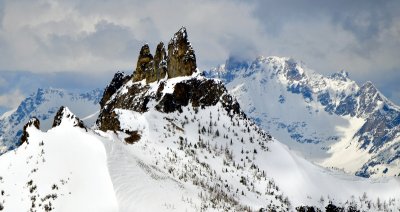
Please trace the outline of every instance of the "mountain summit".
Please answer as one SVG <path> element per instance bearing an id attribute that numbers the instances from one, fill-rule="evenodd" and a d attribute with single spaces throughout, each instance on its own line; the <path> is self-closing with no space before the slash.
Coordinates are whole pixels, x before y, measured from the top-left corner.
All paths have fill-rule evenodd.
<path id="1" fill-rule="evenodd" d="M 138 59 L 136 69 L 133 75 L 133 80 L 134 82 L 146 79 L 146 83 L 150 83 L 162 79 L 167 75 L 168 78 L 172 78 L 180 76 L 189 76 L 196 72 L 197 67 L 195 54 L 187 35 L 186 28 L 182 27 L 173 37 L 168 44 L 168 54 L 167 56 L 163 41 L 157 45 L 154 57 L 151 53 L 148 44 L 146 44 L 141 48 Z"/>

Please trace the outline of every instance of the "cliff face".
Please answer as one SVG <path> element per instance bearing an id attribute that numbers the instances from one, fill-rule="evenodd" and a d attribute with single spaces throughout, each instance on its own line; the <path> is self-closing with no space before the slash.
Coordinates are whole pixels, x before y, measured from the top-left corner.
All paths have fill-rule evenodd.
<path id="1" fill-rule="evenodd" d="M 196 59 L 194 51 L 187 37 L 186 28 L 181 28 L 174 36 L 170 41 L 168 45 L 168 58 L 167 62 L 168 68 L 168 78 L 171 78 L 179 76 L 185 76 L 192 75 L 192 73 L 196 71 L 197 66 L 196 65 Z"/>
<path id="2" fill-rule="evenodd" d="M 195 72 L 197 67 L 195 54 L 190 42 L 188 40 L 186 29 L 183 27 L 177 32 L 175 34 L 168 44 L 168 56 L 163 42 L 160 42 L 157 46 L 154 58 L 151 53 L 148 44 L 146 44 L 141 48 L 137 63 L 137 67 L 132 78 L 134 82 L 141 81 L 146 78 L 146 83 L 149 83 L 161 80 L 167 75 L 171 78 L 182 76 L 190 76 Z"/>

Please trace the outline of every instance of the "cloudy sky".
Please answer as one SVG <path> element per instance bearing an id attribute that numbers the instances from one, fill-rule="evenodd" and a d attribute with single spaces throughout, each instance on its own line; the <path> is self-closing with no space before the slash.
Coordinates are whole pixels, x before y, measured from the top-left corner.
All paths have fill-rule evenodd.
<path id="1" fill-rule="evenodd" d="M 0 108 L 14 108 L 23 97 L 35 91 L 37 87 L 45 87 L 49 86 L 81 90 L 104 86 L 117 70 L 125 70 L 130 71 L 134 69 L 139 49 L 145 42 L 154 48 L 159 41 L 168 42 L 173 33 L 183 26 L 187 27 L 190 40 L 196 52 L 199 69 L 207 69 L 222 63 L 231 55 L 245 59 L 263 55 L 289 56 L 305 62 L 307 66 L 323 74 L 329 74 L 344 69 L 348 71 L 351 77 L 361 84 L 371 80 L 387 97 L 400 105 L 400 1 L 395 0 L 379 1 L 338 0 L 334 1 L 304 0 L 256 1 L 174 0 L 167 1 L 139 0 L 0 0 Z"/>

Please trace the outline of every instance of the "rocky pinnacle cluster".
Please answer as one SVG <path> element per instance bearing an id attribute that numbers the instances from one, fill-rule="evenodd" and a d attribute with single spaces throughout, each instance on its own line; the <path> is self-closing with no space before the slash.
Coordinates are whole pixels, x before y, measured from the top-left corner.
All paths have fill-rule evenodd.
<path id="1" fill-rule="evenodd" d="M 146 78 L 146 83 L 154 82 L 164 78 L 165 78 L 166 74 L 168 78 L 172 78 L 180 76 L 190 76 L 195 72 L 197 67 L 195 54 L 190 42 L 188 40 L 186 28 L 182 27 L 179 31 L 175 33 L 173 37 L 168 44 L 168 55 L 162 41 L 157 46 L 154 57 L 151 53 L 148 44 L 146 44 L 141 48 L 137 63 L 137 65 L 132 77 L 134 82 L 141 81 Z"/>

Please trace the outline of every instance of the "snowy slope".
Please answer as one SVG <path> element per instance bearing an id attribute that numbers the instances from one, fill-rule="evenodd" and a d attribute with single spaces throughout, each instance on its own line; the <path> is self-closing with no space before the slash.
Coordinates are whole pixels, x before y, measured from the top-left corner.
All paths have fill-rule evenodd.
<path id="1" fill-rule="evenodd" d="M 150 174 L 165 173 L 184 187 L 188 186 L 191 191 L 187 195 L 178 193 L 176 198 L 183 199 L 189 198 L 191 203 L 190 210 L 203 208 L 210 209 L 215 208 L 219 210 L 229 208 L 237 210 L 243 210 L 249 206 L 253 209 L 267 207 L 270 202 L 273 207 L 286 208 L 285 196 L 272 184 L 269 178 L 263 177 L 261 171 L 257 171 L 250 157 L 257 157 L 255 150 L 262 152 L 268 151 L 265 146 L 269 138 L 265 133 L 258 133 L 258 128 L 247 120 L 229 115 L 218 96 L 214 97 L 217 101 L 214 106 L 193 107 L 189 105 L 177 107 L 173 111 L 163 112 L 158 103 L 162 103 L 165 97 L 175 93 L 174 87 L 178 84 L 199 83 L 200 86 L 207 84 L 222 86 L 220 82 L 199 77 L 179 77 L 146 85 L 141 82 L 135 83 L 129 82 L 120 88 L 106 104 L 99 117 L 99 128 L 104 130 L 105 126 L 110 126 L 109 122 L 119 124 L 117 131 L 118 139 L 125 143 L 130 143 L 128 139 L 134 131 L 141 138 L 126 147 L 134 155 L 129 157 L 141 162 L 147 167 Z M 144 113 L 135 111 L 136 105 L 131 109 L 114 107 L 117 102 L 128 102 L 132 98 L 136 104 L 140 104 L 144 99 L 148 99 L 148 110 Z M 173 204 L 180 212 L 185 204 L 179 203 Z M 240 140 L 247 143 L 246 153 L 240 153 L 244 145 Z M 158 93 L 161 97 L 158 101 L 152 98 Z M 230 155 L 239 155 L 234 163 Z M 111 120 L 107 113 L 111 113 L 116 120 Z M 120 206 L 124 208 L 129 208 L 124 201 Z M 275 193 L 267 195 L 267 188 Z M 234 143 L 240 144 L 231 150 Z M 248 176 L 258 176 L 258 180 Z M 131 93 L 140 89 L 143 92 Z M 113 136 L 113 130 L 107 132 Z M 215 90 L 210 90 L 212 96 Z M 243 130 L 251 132 L 245 134 Z M 139 206 L 144 203 L 138 201 Z M 237 167 L 232 165 L 237 162 Z M 240 184 L 242 176 L 244 180 Z M 122 186 L 127 189 L 130 186 Z M 162 85 L 163 91 L 159 90 Z M 143 107 L 138 105 L 138 109 Z"/>
<path id="2" fill-rule="evenodd" d="M 400 174 L 399 162 L 400 154 L 398 147 L 400 143 L 400 109 L 388 100 L 369 82 L 360 87 L 348 77 L 347 73 L 343 71 L 326 77 L 316 73 L 301 63 L 290 58 L 270 57 L 260 57 L 253 61 L 238 62 L 233 59 L 228 60 L 226 64 L 204 73 L 208 76 L 218 77 L 223 80 L 230 91 L 238 100 L 241 106 L 251 118 L 266 130 L 304 157 L 325 166 L 344 170 L 344 171 L 366 177 L 387 175 L 391 176 Z"/>
<path id="3" fill-rule="evenodd" d="M 232 114 L 220 101 L 213 106 L 201 107 L 194 107 L 190 104 L 172 112 L 166 113 L 156 109 L 154 99 L 148 102 L 150 108 L 143 113 L 125 109 L 117 109 L 116 114 L 121 126 L 121 131 L 104 131 L 72 127 L 79 123 L 68 109 L 64 108 L 58 126 L 44 132 L 28 126 L 28 141 L 16 149 L 0 156 L 0 190 L 5 192 L 0 197 L 1 205 L 4 211 L 26 211 L 32 208 L 41 211 L 51 206 L 54 211 L 212 211 L 231 210 L 240 211 L 247 210 L 256 211 L 262 208 L 276 209 L 280 211 L 293 210 L 300 205 L 313 205 L 323 209 L 331 200 L 335 205 L 347 206 L 356 204 L 358 208 L 378 208 L 378 197 L 382 209 L 384 204 L 387 209 L 399 210 L 400 182 L 394 178 L 375 180 L 348 176 L 332 171 L 326 171 L 297 156 L 277 140 L 271 138 L 250 121 L 239 114 Z M 192 77 L 182 77 L 149 85 L 150 95 L 163 83 L 165 88 L 163 95 L 174 92 L 176 84 L 187 82 Z M 137 131 L 142 137 L 131 145 L 125 141 L 131 131 Z M 128 83 L 117 91 L 113 98 L 119 98 L 119 94 L 129 91 L 135 83 Z"/>
<path id="4" fill-rule="evenodd" d="M 102 95 L 102 90 L 97 89 L 87 93 L 73 93 L 60 89 L 47 88 L 49 89 L 38 89 L 37 92 L 31 95 L 21 102 L 21 104 L 14 110 L 3 114 L 0 120 L 0 154 L 19 145 L 23 125 L 32 117 L 37 117 L 41 123 L 41 129 L 44 130 L 50 129 L 55 113 L 62 105 L 67 106 L 76 112 L 78 116 L 82 117 L 84 122 L 89 126 L 92 126 L 97 117 L 97 112 L 99 109 L 99 102 Z"/>
<path id="5" fill-rule="evenodd" d="M 322 208 L 330 201 L 347 207 L 350 204 L 357 204 L 359 207 L 367 209 L 369 203 L 376 204 L 376 200 L 379 197 L 380 201 L 386 201 L 388 205 L 390 199 L 392 209 L 397 209 L 400 201 L 396 199 L 400 195 L 398 178 L 381 179 L 381 180 L 369 180 L 360 177 L 352 177 L 335 171 L 328 171 L 305 160 L 293 153 L 284 145 L 271 138 L 249 120 L 240 115 L 234 115 L 226 110 L 223 104 L 217 102 L 215 106 L 193 107 L 190 100 L 188 106 L 177 108 L 176 111 L 162 112 L 159 106 L 165 96 L 180 93 L 175 90 L 179 84 L 189 84 L 193 78 L 200 81 L 208 80 L 198 76 L 171 78 L 157 83 L 146 84 L 144 82 L 128 82 L 119 88 L 105 106 L 106 109 L 100 112 L 99 120 L 102 120 L 102 112 L 113 113 L 119 124 L 116 136 L 113 131 L 107 131 L 108 137 L 115 139 L 127 144 L 125 148 L 131 155 L 129 158 L 134 158 L 135 163 L 130 161 L 128 164 L 146 164 L 140 165 L 148 168 L 148 175 L 163 176 L 161 173 L 169 173 L 177 182 L 185 182 L 183 185 L 197 185 L 197 189 L 193 189 L 192 192 L 197 192 L 197 196 L 210 195 L 206 200 L 197 200 L 188 194 L 195 208 L 208 206 L 209 209 L 214 207 L 220 210 L 232 206 L 232 202 L 221 200 L 218 204 L 208 203 L 215 194 L 208 192 L 210 185 L 220 193 L 239 202 L 242 207 L 258 210 L 259 208 L 278 208 L 285 211 L 288 204 L 289 211 L 300 205 L 313 205 Z M 119 200 L 123 208 L 129 208 L 129 202 L 136 201 L 122 192 L 116 196 L 124 200 Z M 139 189 L 137 186 L 124 183 L 123 186 L 115 186 L 125 178 L 133 178 L 128 175 L 114 181 L 114 186 L 124 188 L 123 190 Z M 128 139 L 133 131 L 140 135 L 140 139 L 129 145 Z M 144 112 L 135 111 L 144 107 L 139 103 L 145 100 L 147 101 L 147 109 Z M 135 105 L 126 104 L 130 99 L 134 99 Z M 122 158 L 125 153 L 119 152 L 117 158 Z M 275 197 L 282 200 L 282 202 L 273 201 Z M 176 208 L 183 203 L 173 203 Z M 108 121 L 101 121 L 99 128 Z M 185 91 L 192 93 L 193 91 L 189 89 Z M 120 108 L 115 106 L 120 102 Z M 115 121 L 107 120 L 115 124 Z M 119 173 L 111 174 L 119 176 Z M 266 202 L 273 202 L 267 205 Z M 208 90 L 213 93 L 213 89 Z M 321 203 L 321 197 L 324 201 Z M 136 204 L 142 205 L 142 202 Z"/>
<path id="6" fill-rule="evenodd" d="M 92 133 L 88 133 L 83 129 L 73 126 L 73 119 L 65 117 L 71 113 L 65 112 L 61 125 L 51 129 L 47 132 L 43 132 L 33 127 L 28 127 L 29 141 L 23 144 L 14 151 L 10 151 L 0 156 L 0 188 L 1 192 L 0 203 L 4 211 L 46 211 L 50 209 L 58 211 L 118 211 L 118 207 L 107 165 L 106 150 L 102 142 L 101 138 Z"/>

